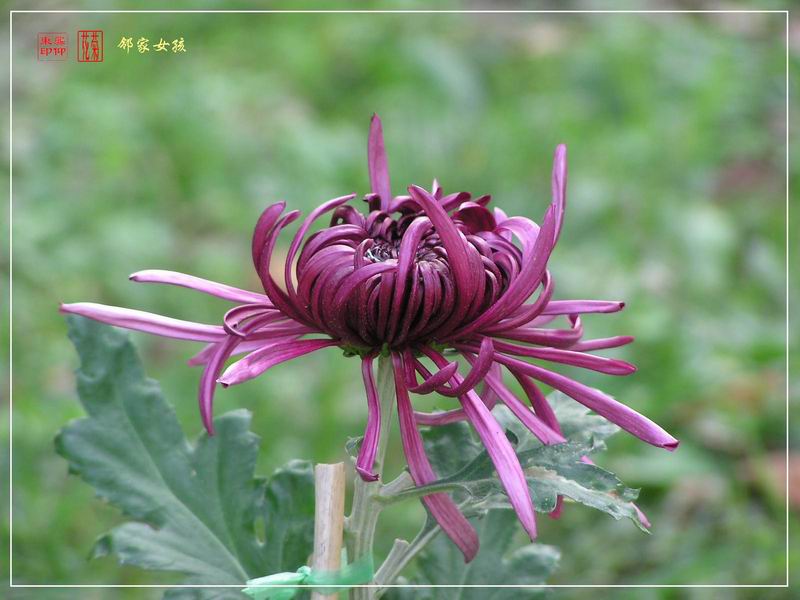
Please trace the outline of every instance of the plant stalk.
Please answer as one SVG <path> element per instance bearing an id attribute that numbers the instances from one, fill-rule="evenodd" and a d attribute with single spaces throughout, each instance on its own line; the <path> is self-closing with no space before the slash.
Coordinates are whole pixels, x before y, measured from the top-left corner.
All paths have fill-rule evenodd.
<path id="1" fill-rule="evenodd" d="M 375 531 L 382 504 L 377 498 L 381 488 L 381 481 L 367 482 L 356 474 L 351 512 L 346 521 L 348 561 L 354 562 L 365 557 L 372 557 Z M 392 419 L 395 395 L 393 370 L 391 358 L 387 356 L 381 356 L 378 361 L 377 387 L 380 407 L 381 432 L 376 455 L 375 468 L 382 476 Z M 375 588 L 358 587 L 351 589 L 351 599 L 356 600 L 372 600 L 375 596 Z"/>
<path id="2" fill-rule="evenodd" d="M 345 491 L 345 477 L 344 462 L 333 464 L 317 464 L 314 471 L 315 481 L 315 524 L 313 562 L 312 568 L 317 571 L 330 572 L 338 570 L 341 565 L 341 551 L 342 547 Z M 328 600 L 337 598 L 337 594 L 324 594 L 314 590 L 311 595 L 311 600 Z"/>
<path id="3" fill-rule="evenodd" d="M 401 539 L 396 539 L 388 556 L 376 573 L 374 580 L 375 583 L 382 586 L 392 583 L 413 558 L 440 532 L 440 527 L 427 528 L 423 526 L 421 530 L 411 543 Z M 376 591 L 374 598 L 380 598 L 388 588 L 382 587 Z"/>

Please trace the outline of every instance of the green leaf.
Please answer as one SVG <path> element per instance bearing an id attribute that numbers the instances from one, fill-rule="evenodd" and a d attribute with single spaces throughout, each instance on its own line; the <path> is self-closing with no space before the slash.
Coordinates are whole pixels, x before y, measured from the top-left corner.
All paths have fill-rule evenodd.
<path id="1" fill-rule="evenodd" d="M 463 468 L 483 452 L 483 448 L 472 433 L 468 424 L 464 421 L 437 427 L 432 427 L 423 431 L 425 450 L 432 464 L 438 473 L 453 473 Z"/>
<path id="2" fill-rule="evenodd" d="M 581 460 L 585 456 L 605 448 L 604 440 L 617 431 L 617 427 L 557 392 L 549 397 L 569 442 L 545 447 L 517 420 L 507 407 L 498 404 L 492 411 L 515 445 L 517 455 L 525 472 L 535 510 L 547 513 L 554 509 L 559 495 L 611 515 L 614 519 L 630 518 L 639 529 L 645 530 L 632 503 L 639 492 L 625 486 L 613 473 Z M 396 499 L 412 496 L 417 497 L 436 491 L 450 491 L 468 514 L 477 514 L 492 508 L 504 508 L 509 506 L 504 490 L 495 473 L 491 459 L 464 422 L 423 431 L 427 451 L 438 474 L 451 473 L 424 487 L 409 489 L 396 495 Z"/>
<path id="3" fill-rule="evenodd" d="M 215 418 L 216 436 L 202 435 L 194 445 L 187 441 L 171 406 L 165 401 L 156 382 L 146 377 L 136 351 L 124 332 L 78 317 L 69 317 L 70 335 L 82 361 L 77 373 L 78 393 L 88 416 L 65 426 L 56 438 L 56 450 L 69 461 L 69 469 L 95 488 L 97 495 L 119 508 L 131 519 L 98 539 L 93 556 L 116 554 L 122 563 L 150 569 L 185 573 L 185 584 L 243 585 L 248 579 L 280 571 L 295 570 L 305 562 L 312 546 L 314 501 L 312 466 L 306 461 L 292 461 L 266 481 L 253 477 L 260 440 L 249 430 L 250 414 L 242 409 Z M 236 589 L 172 589 L 166 596 L 173 598 L 245 598 Z M 256 518 L 264 518 L 265 541 L 256 538 Z"/>
<path id="4" fill-rule="evenodd" d="M 309 461 L 293 460 L 275 472 L 269 479 L 261 508 L 264 521 L 266 542 L 262 550 L 266 567 L 260 570 L 258 576 L 277 572 L 294 571 L 300 566 L 306 564 L 313 548 L 314 494 L 313 466 Z"/>
<path id="5" fill-rule="evenodd" d="M 542 585 L 557 566 L 560 555 L 558 550 L 551 546 L 530 543 L 514 548 L 514 536 L 518 530 L 516 515 L 512 510 L 491 510 L 482 518 L 471 519 L 479 534 L 481 548 L 473 562 L 465 564 L 459 550 L 444 535 L 438 535 L 418 557 L 416 561 L 417 573 L 406 582 L 418 585 L 434 585 L 438 584 L 457 585 Z M 457 600 L 499 600 L 540 597 L 544 590 L 540 588 L 472 588 L 460 587 L 428 589 L 414 588 L 390 590 L 385 597 L 395 600 L 425 600 L 430 599 Z"/>

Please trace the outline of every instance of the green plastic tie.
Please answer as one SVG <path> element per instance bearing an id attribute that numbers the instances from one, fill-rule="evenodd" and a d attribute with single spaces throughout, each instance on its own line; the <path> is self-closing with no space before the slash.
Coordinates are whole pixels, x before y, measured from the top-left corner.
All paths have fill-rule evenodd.
<path id="1" fill-rule="evenodd" d="M 353 586 L 371 583 L 374 573 L 372 560 L 367 556 L 355 562 L 350 564 L 337 571 L 322 571 L 316 572 L 307 566 L 302 566 L 295 572 L 284 572 L 246 581 L 248 586 L 242 590 L 254 600 L 291 600 L 295 595 L 300 587 L 311 586 L 323 586 L 313 588 L 323 594 L 334 594 Z"/>

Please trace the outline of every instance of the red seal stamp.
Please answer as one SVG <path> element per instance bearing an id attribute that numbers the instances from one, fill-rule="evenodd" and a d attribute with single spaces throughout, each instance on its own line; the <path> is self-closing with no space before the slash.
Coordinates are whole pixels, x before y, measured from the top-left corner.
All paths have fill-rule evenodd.
<path id="1" fill-rule="evenodd" d="M 68 37 L 66 32 L 39 32 L 37 35 L 37 59 L 40 61 L 66 61 L 68 54 Z"/>
<path id="2" fill-rule="evenodd" d="M 78 40 L 77 57 L 78 62 L 103 62 L 104 57 L 103 50 L 103 30 L 79 30 L 77 33 Z"/>

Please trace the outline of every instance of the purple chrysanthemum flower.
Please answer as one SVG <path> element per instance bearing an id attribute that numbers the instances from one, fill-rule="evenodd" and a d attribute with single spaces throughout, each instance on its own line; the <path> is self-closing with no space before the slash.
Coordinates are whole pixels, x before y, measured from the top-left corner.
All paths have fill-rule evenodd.
<path id="1" fill-rule="evenodd" d="M 278 234 L 299 216 L 298 210 L 284 214 L 285 202 L 270 205 L 257 221 L 252 242 L 253 261 L 266 293 L 255 293 L 175 272 L 150 270 L 132 274 L 131 280 L 184 286 L 239 304 L 224 315 L 222 325 L 201 324 L 123 308 L 87 303 L 61 305 L 61 310 L 130 329 L 208 344 L 189 364 L 204 366 L 199 393 L 200 412 L 206 429 L 213 434 L 212 403 L 217 382 L 226 387 L 252 379 L 277 364 L 335 345 L 361 357 L 368 412 L 366 429 L 357 460 L 357 471 L 368 482 L 379 478 L 372 468 L 381 432 L 380 405 L 373 372 L 373 358 L 386 351 L 391 352 L 402 441 L 411 476 L 418 486 L 437 479 L 426 456 L 418 427 L 467 419 L 483 442 L 521 523 L 532 538 L 536 535 L 534 511 L 525 476 L 513 448 L 490 409 L 500 401 L 545 445 L 565 441 L 555 416 L 538 384 L 542 383 L 560 391 L 648 443 L 673 451 L 679 442 L 652 421 L 600 391 L 525 359 L 576 366 L 613 375 L 628 375 L 635 370 L 633 364 L 588 353 L 631 343 L 629 336 L 584 340 L 580 314 L 617 312 L 625 305 L 619 301 L 553 300 L 553 280 L 546 267 L 561 230 L 564 213 L 567 170 L 565 145 L 556 148 L 552 178 L 552 200 L 540 225 L 522 216 L 508 217 L 500 208 L 489 209 L 490 196 L 473 199 L 467 192 L 444 195 L 436 181 L 431 191 L 411 185 L 408 196 L 392 196 L 380 120 L 373 116 L 367 153 L 371 188 L 366 215 L 349 204 L 355 193 L 328 201 L 310 213 L 295 234 L 285 259 L 283 286 L 269 272 Z M 446 493 L 425 496 L 426 506 L 469 561 L 478 550 L 476 532 Z M 462 408 L 436 413 L 414 412 L 408 393 L 438 393 L 458 399 Z M 513 376 L 527 395 L 530 406 L 516 397 L 503 381 L 503 369 Z M 444 347 L 457 351 L 470 366 L 465 376 L 443 353 Z M 308 235 L 313 222 L 331 212 L 330 226 Z M 426 356 L 438 369 L 434 374 L 419 359 Z M 226 361 L 236 353 L 246 355 L 224 369 Z M 544 327 L 560 318 L 566 319 L 563 328 Z"/>

